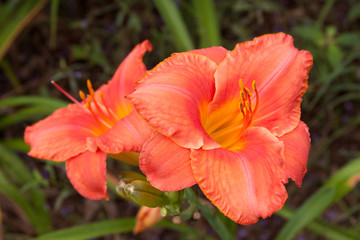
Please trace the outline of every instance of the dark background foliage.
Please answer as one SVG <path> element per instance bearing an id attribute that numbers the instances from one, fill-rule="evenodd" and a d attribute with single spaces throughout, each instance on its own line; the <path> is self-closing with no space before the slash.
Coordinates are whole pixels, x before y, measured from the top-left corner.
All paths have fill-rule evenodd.
<path id="1" fill-rule="evenodd" d="M 6 47 L 2 46 L 6 51 L 0 60 L 0 156 L 0 202 L 1 206 L 0 217 L 0 239 L 26 239 L 45 232 L 97 221 L 136 216 L 137 206 L 111 194 L 110 201 L 92 201 L 83 198 L 73 190 L 66 176 L 63 164 L 34 159 L 27 156 L 28 147 L 24 143 L 22 138 L 25 127 L 48 115 L 56 108 L 62 106 L 67 99 L 49 81 L 55 80 L 74 97 L 78 97 L 78 91 L 86 89 L 86 80 L 91 79 L 95 88 L 109 80 L 118 65 L 135 45 L 146 39 L 152 41 L 153 51 L 146 54 L 144 60 L 149 70 L 173 52 L 184 50 L 177 45 L 172 28 L 167 24 L 154 1 L 136 0 L 111 1 L 89 0 L 74 1 L 70 0 L 54 1 L 45 1 L 33 17 L 24 20 L 18 34 Z M 360 61 L 360 4 L 354 0 L 337 1 L 331 0 L 280 1 L 256 0 L 252 1 L 214 1 L 221 45 L 230 50 L 238 43 L 263 34 L 282 31 L 294 36 L 296 48 L 309 50 L 314 55 L 314 65 L 310 73 L 309 88 L 302 104 L 302 119 L 310 128 L 312 144 L 307 173 L 301 188 L 297 188 L 293 182 L 287 184 L 289 196 L 285 206 L 296 210 L 335 173 L 343 166 L 359 157 L 360 141 L 360 106 Z M 342 227 L 359 233 L 360 227 L 360 193 L 356 188 L 322 212 L 318 218 L 335 228 Z M 273 239 L 287 221 L 283 216 L 274 215 L 253 225 L 247 226 L 236 225 L 235 233 L 238 239 Z M 192 1 L 174 1 L 188 29 L 194 48 L 210 45 L 202 35 L 205 28 Z M 187 239 L 186 231 L 178 231 L 163 227 L 156 227 L 134 237 L 131 233 L 104 236 L 97 239 Z M 13 4 L 19 10 L 24 1 L 0 1 L 0 39 L 11 35 L 5 29 L 18 19 L 14 11 L 5 17 L 6 6 Z M 200 230 L 211 236 L 218 238 L 204 218 L 184 223 L 192 228 Z M 299 233 L 295 239 L 327 239 L 321 234 L 307 228 Z M 114 174 L 129 167 L 120 163 L 108 161 L 108 170 Z M 40 97 L 37 101 L 30 97 Z"/>

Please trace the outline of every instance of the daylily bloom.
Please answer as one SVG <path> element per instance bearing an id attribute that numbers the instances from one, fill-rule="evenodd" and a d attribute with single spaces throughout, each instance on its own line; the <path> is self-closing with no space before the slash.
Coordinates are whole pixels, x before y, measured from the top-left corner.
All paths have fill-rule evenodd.
<path id="1" fill-rule="evenodd" d="M 175 54 L 162 62 L 139 81 L 129 98 L 133 103 L 135 108 L 144 119 L 157 130 L 144 145 L 140 157 L 140 168 L 153 186 L 164 191 L 175 191 L 198 184 L 203 192 L 222 213 L 240 224 L 250 224 L 256 222 L 259 217 L 266 218 L 282 207 L 287 197 L 287 193 L 284 185 L 290 177 L 300 186 L 305 173 L 310 143 L 308 128 L 300 119 L 300 104 L 307 87 L 308 73 L 312 65 L 312 55 L 307 51 L 299 51 L 293 45 L 292 37 L 283 33 L 260 36 L 252 41 L 237 44 L 234 50 L 230 52 L 221 47 L 216 47 Z"/>
<path id="2" fill-rule="evenodd" d="M 146 68 L 142 61 L 144 54 L 152 49 L 150 42 L 146 40 L 135 47 L 120 65 L 109 83 L 101 86 L 96 92 L 88 80 L 89 95 L 85 96 L 84 92 L 80 91 L 81 103 L 69 96 L 75 103 L 57 110 L 51 115 L 35 124 L 26 128 L 24 139 L 31 147 L 29 155 L 37 158 L 58 161 L 66 161 L 66 169 L 68 177 L 76 190 L 82 195 L 90 199 L 102 199 L 107 198 L 106 175 L 106 154 L 117 154 L 121 152 L 140 151 L 143 144 L 150 136 L 153 130 L 137 113 L 133 108 L 131 104 L 125 97 L 133 91 L 135 82 L 145 74 Z"/>

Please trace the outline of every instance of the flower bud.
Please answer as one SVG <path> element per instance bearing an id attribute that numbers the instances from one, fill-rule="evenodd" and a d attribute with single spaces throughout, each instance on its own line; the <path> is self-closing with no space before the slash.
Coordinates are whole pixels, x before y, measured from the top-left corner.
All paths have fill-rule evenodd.
<path id="1" fill-rule="evenodd" d="M 122 197 L 126 199 L 131 200 L 128 196 L 124 189 L 126 185 L 132 182 L 137 179 L 131 178 L 121 178 L 118 185 L 116 187 L 116 192 Z"/>
<path id="2" fill-rule="evenodd" d="M 181 199 L 182 201 L 184 191 L 180 190 L 182 191 L 172 191 L 166 192 L 166 194 L 170 202 L 170 203 L 175 204 L 181 202 Z"/>
<path id="3" fill-rule="evenodd" d="M 122 152 L 118 154 L 108 154 L 108 156 L 112 158 L 123 162 L 134 166 L 139 166 L 139 154 L 134 152 Z"/>
<path id="4" fill-rule="evenodd" d="M 124 187 L 124 190 L 126 194 L 131 200 L 140 205 L 143 205 L 149 207 L 156 207 L 161 206 L 167 203 L 168 201 L 164 193 L 161 191 L 155 188 L 147 182 L 140 180 L 135 180 L 128 184 Z"/>
<path id="5" fill-rule="evenodd" d="M 155 208 L 151 208 L 144 206 L 142 206 L 139 210 L 136 217 L 136 223 L 134 229 L 133 228 L 133 233 L 136 234 L 147 229 L 148 228 L 152 226 L 162 219 L 162 217 L 160 213 L 160 207 Z"/>
<path id="6" fill-rule="evenodd" d="M 141 180 L 146 181 L 146 177 L 143 175 L 134 171 L 120 171 L 119 174 L 120 179 L 125 178 L 131 178 L 135 180 Z"/>

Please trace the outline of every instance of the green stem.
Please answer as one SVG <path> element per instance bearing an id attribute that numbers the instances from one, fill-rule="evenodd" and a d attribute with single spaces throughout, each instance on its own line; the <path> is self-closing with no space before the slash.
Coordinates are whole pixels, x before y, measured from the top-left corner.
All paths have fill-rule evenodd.
<path id="1" fill-rule="evenodd" d="M 207 220 L 212 227 L 222 240 L 230 240 L 235 239 L 233 235 L 224 222 L 223 222 L 219 212 L 214 212 L 210 206 L 206 203 L 198 198 L 198 197 L 192 188 L 186 188 L 185 191 L 185 195 L 189 202 L 197 206 L 201 213 Z"/>

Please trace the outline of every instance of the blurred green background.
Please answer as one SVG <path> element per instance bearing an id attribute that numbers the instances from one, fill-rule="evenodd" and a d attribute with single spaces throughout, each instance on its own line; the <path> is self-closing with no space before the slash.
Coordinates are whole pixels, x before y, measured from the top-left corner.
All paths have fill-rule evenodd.
<path id="1" fill-rule="evenodd" d="M 79 90 L 85 88 L 87 79 L 91 79 L 96 87 L 109 80 L 119 64 L 135 45 L 146 39 L 152 41 L 153 51 L 145 56 L 144 61 L 149 70 L 173 52 L 217 45 L 221 45 L 230 50 L 238 43 L 263 34 L 281 31 L 293 35 L 296 48 L 309 50 L 314 57 L 314 65 L 310 73 L 309 87 L 302 104 L 302 119 L 310 128 L 312 143 L 307 172 L 302 187 L 298 189 L 293 182 L 286 184 L 289 196 L 284 208 L 273 216 L 250 226 L 235 225 L 231 221 L 223 220 L 232 239 L 360 239 L 360 192 L 356 184 L 360 175 L 360 2 L 355 0 L 282 0 L 278 1 L 262 0 L 247 1 L 193 0 L 123 0 L 119 1 L 101 0 L 9 0 L 0 2 L 0 235 L 0 239 L 27 239 L 42 236 L 37 239 L 218 239 L 226 237 L 210 226 L 205 219 L 187 221 L 179 225 L 172 224 L 170 217 L 162 221 L 156 227 L 136 236 L 131 234 L 137 207 L 110 193 L 110 201 L 92 201 L 83 198 L 74 191 L 67 179 L 63 164 L 30 158 L 25 154 L 29 149 L 22 140 L 24 129 L 29 125 L 67 104 L 68 100 L 50 84 L 50 80 L 56 81 L 73 96 L 77 97 Z M 108 162 L 108 170 L 114 174 L 128 167 L 119 163 Z M 70 228 L 79 224 L 86 227 Z M 55 232 L 60 229 L 68 229 L 61 232 Z"/>

